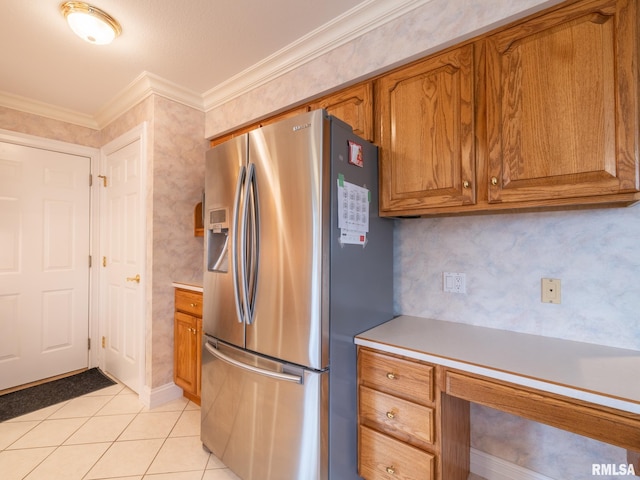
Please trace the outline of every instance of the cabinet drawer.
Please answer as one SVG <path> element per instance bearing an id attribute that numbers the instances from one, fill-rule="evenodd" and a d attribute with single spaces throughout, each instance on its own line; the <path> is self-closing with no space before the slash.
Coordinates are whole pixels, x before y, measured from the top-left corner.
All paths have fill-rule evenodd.
<path id="1" fill-rule="evenodd" d="M 195 316 L 202 317 L 202 293 L 194 292 L 177 289 L 175 291 L 175 309 Z"/>
<path id="2" fill-rule="evenodd" d="M 420 447 L 424 444 L 433 444 L 434 409 L 374 390 L 364 386 L 359 386 L 359 411 L 361 423 L 371 426 L 403 441 L 415 444 Z"/>
<path id="3" fill-rule="evenodd" d="M 434 472 L 435 456 L 431 454 L 363 426 L 359 426 L 359 474 L 366 480 L 376 480 L 380 479 L 387 480 L 395 479 L 404 480 L 416 479 L 427 480 L 433 480 Z"/>
<path id="4" fill-rule="evenodd" d="M 433 366 L 397 358 L 366 350 L 360 350 L 358 358 L 361 383 L 372 388 L 406 399 L 423 404 L 433 402 Z"/>

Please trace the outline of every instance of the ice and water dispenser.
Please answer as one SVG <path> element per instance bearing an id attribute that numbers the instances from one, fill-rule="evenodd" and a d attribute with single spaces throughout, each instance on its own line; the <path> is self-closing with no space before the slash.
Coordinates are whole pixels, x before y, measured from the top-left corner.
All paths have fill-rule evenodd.
<path id="1" fill-rule="evenodd" d="M 228 256 L 229 234 L 228 211 L 224 208 L 219 209 L 213 209 L 208 212 L 206 228 L 207 268 L 210 272 L 228 272 Z"/>

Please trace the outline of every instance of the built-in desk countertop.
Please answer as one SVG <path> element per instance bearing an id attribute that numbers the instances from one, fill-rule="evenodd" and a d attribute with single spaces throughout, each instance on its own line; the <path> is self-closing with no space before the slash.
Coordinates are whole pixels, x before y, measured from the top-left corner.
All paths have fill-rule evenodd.
<path id="1" fill-rule="evenodd" d="M 486 405 L 625 447 L 640 452 L 640 352 L 631 350 L 444 321 L 408 316 L 400 316 L 355 337 L 357 345 L 438 365 L 442 371 L 440 388 L 443 393 Z M 624 424 L 626 439 L 613 442 L 620 431 L 618 423 Z M 617 433 L 605 432 L 614 426 Z"/>

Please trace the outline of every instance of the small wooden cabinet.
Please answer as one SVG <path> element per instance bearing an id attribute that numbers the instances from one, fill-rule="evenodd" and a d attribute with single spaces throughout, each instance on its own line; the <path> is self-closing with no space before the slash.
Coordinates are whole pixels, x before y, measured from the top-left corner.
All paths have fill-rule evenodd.
<path id="1" fill-rule="evenodd" d="M 596 196 L 638 191 L 638 68 L 637 29 L 639 24 L 634 0 L 596 0 L 576 3 L 492 35 L 486 39 L 487 117 L 489 203 L 504 202 L 545 201 L 563 198 Z"/>
<path id="2" fill-rule="evenodd" d="M 310 109 L 313 110 L 323 108 L 330 114 L 342 120 L 352 127 L 355 134 L 360 136 L 367 140 L 372 141 L 374 137 L 373 130 L 373 99 L 372 86 L 371 82 L 365 82 L 345 89 L 324 97 L 317 101 L 310 104 Z"/>
<path id="3" fill-rule="evenodd" d="M 204 237 L 203 212 L 203 203 L 199 202 L 194 208 L 193 220 L 194 226 L 194 237 Z"/>
<path id="4" fill-rule="evenodd" d="M 184 289 L 175 288 L 175 297 L 174 338 L 174 383 L 183 389 L 185 397 L 200 405 L 202 330 L 202 293 Z"/>
<path id="5" fill-rule="evenodd" d="M 434 365 L 365 348 L 358 346 L 358 439 L 359 449 L 358 462 L 359 474 L 366 480 L 387 480 L 395 478 L 417 478 L 427 480 L 467 480 L 469 455 L 464 453 L 469 444 L 468 403 L 450 397 L 442 396 L 436 381 L 437 371 Z M 448 428 L 452 417 L 456 417 L 455 430 Z"/>
<path id="6" fill-rule="evenodd" d="M 427 59 L 383 76 L 376 81 L 376 115 L 379 120 L 377 142 L 380 146 L 381 181 L 380 186 L 380 210 L 387 214 L 447 206 L 458 206 L 474 204 L 476 200 L 474 135 L 473 122 L 474 103 L 473 70 L 473 44 L 459 48 Z"/>
<path id="7" fill-rule="evenodd" d="M 213 147 L 234 137 L 269 124 L 316 109 L 324 109 L 331 115 L 335 116 L 350 125 L 353 129 L 354 133 L 370 141 L 374 139 L 373 126 L 373 95 L 371 82 L 364 82 L 327 95 L 309 103 L 291 109 L 211 140 L 209 147 Z"/>

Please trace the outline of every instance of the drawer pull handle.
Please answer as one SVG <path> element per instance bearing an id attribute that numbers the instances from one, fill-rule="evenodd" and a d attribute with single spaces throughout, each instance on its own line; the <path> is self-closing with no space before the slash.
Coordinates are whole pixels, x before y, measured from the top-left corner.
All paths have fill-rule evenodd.
<path id="1" fill-rule="evenodd" d="M 386 377 L 391 380 L 397 379 L 396 375 L 392 372 L 390 372 L 386 374 Z"/>
<path id="2" fill-rule="evenodd" d="M 198 304 L 196 303 L 190 303 L 190 306 L 195 308 L 195 306 L 196 308 Z"/>
<path id="3" fill-rule="evenodd" d="M 389 412 L 386 412 L 386 416 L 390 419 L 394 419 L 395 417 L 395 412 L 391 411 L 387 411 Z"/>
<path id="4" fill-rule="evenodd" d="M 393 466 L 389 466 L 391 467 L 386 467 L 386 471 L 389 475 L 393 475 L 395 474 L 395 470 Z"/>

